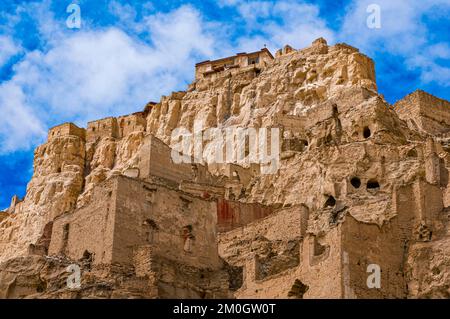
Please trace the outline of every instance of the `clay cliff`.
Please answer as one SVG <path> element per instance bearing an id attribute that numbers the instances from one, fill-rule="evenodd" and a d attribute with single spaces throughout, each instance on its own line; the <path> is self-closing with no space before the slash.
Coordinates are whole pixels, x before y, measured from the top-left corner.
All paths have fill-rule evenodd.
<path id="1" fill-rule="evenodd" d="M 161 97 L 160 102 L 150 102 L 142 111 L 116 118 L 111 117 L 88 123 L 86 129 L 67 123 L 50 129 L 46 143 L 35 149 L 34 172 L 24 199 L 13 198 L 10 208 L 0 214 L 0 298 L 117 297 L 178 298 L 450 298 L 449 178 L 450 103 L 418 90 L 391 106 L 377 90 L 374 61 L 347 44 L 328 45 L 324 39 L 317 39 L 309 48 L 298 50 L 286 46 L 273 57 L 264 50 L 223 61 L 210 61 L 197 65 L 195 81 L 184 91 Z M 175 163 L 171 157 L 172 132 L 179 127 L 194 132 L 195 121 L 203 123 L 203 128 L 280 128 L 280 168 L 273 174 L 262 174 L 260 165 L 252 163 L 215 163 L 212 152 L 204 152 L 200 163 Z M 81 287 L 67 288 L 68 266 L 74 264 L 82 268 Z M 381 285 L 375 289 L 367 286 L 368 266 L 374 264 L 381 268 Z"/>

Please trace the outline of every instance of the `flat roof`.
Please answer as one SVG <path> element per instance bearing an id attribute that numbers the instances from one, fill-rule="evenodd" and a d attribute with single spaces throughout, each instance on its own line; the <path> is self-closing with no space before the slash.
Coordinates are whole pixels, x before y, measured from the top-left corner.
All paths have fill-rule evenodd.
<path id="1" fill-rule="evenodd" d="M 72 125 L 76 127 L 77 128 L 81 128 L 83 127 L 78 127 L 77 125 L 72 122 L 64 122 L 64 123 L 53 126 L 48 129 L 50 130 L 60 127 L 68 125 Z"/>

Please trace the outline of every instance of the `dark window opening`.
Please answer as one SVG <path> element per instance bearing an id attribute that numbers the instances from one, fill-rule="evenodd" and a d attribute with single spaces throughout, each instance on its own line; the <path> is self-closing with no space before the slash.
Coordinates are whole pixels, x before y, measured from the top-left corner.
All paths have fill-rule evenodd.
<path id="1" fill-rule="evenodd" d="M 188 225 L 184 227 L 183 226 L 182 235 L 182 236 L 184 240 L 184 251 L 188 252 L 192 252 L 193 246 L 193 241 L 195 238 L 195 236 L 193 234 L 193 229 L 192 225 Z"/>
<path id="2" fill-rule="evenodd" d="M 378 189 L 380 188 L 380 184 L 375 180 L 369 180 L 367 183 L 367 189 Z"/>
<path id="3" fill-rule="evenodd" d="M 358 177 L 354 177 L 351 179 L 351 183 L 353 187 L 358 189 L 361 185 L 361 181 Z"/>
<path id="4" fill-rule="evenodd" d="M 81 259 L 81 261 L 83 265 L 87 270 L 91 270 L 91 265 L 93 261 L 93 253 L 92 253 L 87 250 L 85 250 Z"/>
<path id="5" fill-rule="evenodd" d="M 157 232 L 159 228 L 158 227 L 155 221 L 151 219 L 147 219 L 144 221 L 146 240 L 147 238 L 147 243 L 151 244 L 155 243 L 156 239 L 157 239 Z"/>
<path id="6" fill-rule="evenodd" d="M 65 224 L 63 228 L 63 240 L 66 241 L 67 241 L 69 237 L 70 225 L 71 224 Z"/>
<path id="7" fill-rule="evenodd" d="M 309 287 L 301 282 L 301 281 L 297 279 L 294 283 L 291 289 L 288 293 L 288 297 L 294 299 L 303 299 L 304 294 L 309 290 Z"/>
<path id="8" fill-rule="evenodd" d="M 332 196 L 328 196 L 328 197 L 324 205 L 324 207 L 334 207 L 336 205 L 336 201 L 334 197 Z"/>
<path id="9" fill-rule="evenodd" d="M 158 230 L 158 227 L 155 221 L 151 219 L 146 219 L 145 224 L 146 225 L 147 225 L 151 228 L 157 230 Z"/>
<path id="10" fill-rule="evenodd" d="M 314 239 L 314 248 L 313 252 L 314 256 L 319 256 L 325 253 L 327 247 L 323 245 L 320 244 L 316 236 Z"/>
<path id="11" fill-rule="evenodd" d="M 364 139 L 365 137 L 366 139 L 370 137 L 371 135 L 371 129 L 370 131 L 369 127 L 364 127 L 363 132 Z"/>
<path id="12" fill-rule="evenodd" d="M 92 262 L 93 258 L 93 254 L 91 253 L 87 250 L 85 250 L 83 254 L 82 259 L 83 261 Z"/>
<path id="13" fill-rule="evenodd" d="M 304 147 L 308 147 L 309 144 L 307 140 L 301 140 L 302 144 L 303 142 Z"/>
<path id="14" fill-rule="evenodd" d="M 338 108 L 336 104 L 334 104 L 333 107 L 333 115 L 337 115 L 338 113 Z"/>
<path id="15" fill-rule="evenodd" d="M 407 156 L 408 157 L 414 157 L 414 158 L 418 157 L 417 151 L 414 149 L 412 149 L 408 151 Z"/>
<path id="16" fill-rule="evenodd" d="M 42 293 L 47 289 L 47 285 L 46 282 L 45 282 L 40 279 L 40 280 L 36 288 L 36 290 L 38 293 Z"/>
<path id="17" fill-rule="evenodd" d="M 242 287 L 243 283 L 243 267 L 233 266 L 225 262 L 225 270 L 227 271 L 229 279 L 229 288 L 231 291 L 235 291 Z"/>
<path id="18" fill-rule="evenodd" d="M 254 64 L 258 64 L 259 62 L 259 57 L 255 57 L 257 58 L 248 58 L 248 64 L 250 65 Z"/>

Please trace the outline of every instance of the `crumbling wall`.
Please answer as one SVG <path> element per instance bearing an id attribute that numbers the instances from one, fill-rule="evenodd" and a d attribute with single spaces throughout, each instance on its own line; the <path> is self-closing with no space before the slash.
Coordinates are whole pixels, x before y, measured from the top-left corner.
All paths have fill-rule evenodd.
<path id="1" fill-rule="evenodd" d="M 48 140 L 57 137 L 69 136 L 70 135 L 77 136 L 84 140 L 85 140 L 86 135 L 86 131 L 84 128 L 80 128 L 75 125 L 76 124 L 70 123 L 65 123 L 54 127 L 49 130 L 48 135 Z"/>
<path id="2" fill-rule="evenodd" d="M 275 209 L 271 207 L 255 203 L 242 203 L 237 201 L 233 201 L 222 199 L 217 200 L 217 209 L 218 229 L 222 232 L 234 229 L 235 228 L 243 226 L 254 221 L 265 217 L 271 214 Z"/>
<path id="3" fill-rule="evenodd" d="M 119 137 L 119 129 L 117 119 L 113 117 L 109 117 L 107 118 L 90 122 L 88 123 L 86 135 L 86 141 L 90 143 L 95 141 L 100 138 L 108 137 L 117 138 Z"/>
<path id="4" fill-rule="evenodd" d="M 93 194 L 92 199 L 86 206 L 60 216 L 53 221 L 53 229 L 48 254 L 55 256 L 63 256 L 73 260 L 80 260 L 84 258 L 92 256 L 92 261 L 94 265 L 103 264 L 110 264 L 113 260 L 113 248 L 114 232 L 116 220 L 117 180 L 110 180 L 96 187 Z"/>
<path id="5" fill-rule="evenodd" d="M 348 215 L 342 229 L 343 270 L 344 276 L 343 287 L 344 285 L 344 298 L 357 298 L 361 299 L 374 298 L 406 298 L 406 282 L 404 276 L 403 269 L 407 252 L 408 238 L 403 237 L 400 228 L 401 226 L 399 218 L 395 218 L 387 223 L 380 227 L 378 225 L 359 222 L 350 215 Z M 368 282 L 369 275 L 375 274 L 373 269 L 368 267 L 371 265 L 376 265 L 380 267 L 380 277 L 381 275 L 380 287 L 369 287 Z"/>
<path id="6" fill-rule="evenodd" d="M 122 116 L 117 118 L 117 120 L 119 131 L 119 136 L 122 137 L 126 136 L 133 132 L 141 132 L 146 130 L 146 124 L 147 126 L 146 120 L 145 113 L 141 112 L 142 113 L 134 113 L 130 115 Z"/>
<path id="7" fill-rule="evenodd" d="M 440 99 L 420 90 L 417 90 L 395 103 L 394 108 L 400 118 L 406 121 L 412 130 L 418 130 L 435 135 L 438 134 L 442 134 L 450 131 L 450 102 Z"/>
<path id="8" fill-rule="evenodd" d="M 116 226 L 114 232 L 114 249 L 113 262 L 127 263 L 132 260 L 130 247 L 148 244 L 152 244 L 154 254 L 182 263 L 197 267 L 219 267 L 219 261 L 215 236 L 217 219 L 215 214 L 216 208 L 215 202 L 198 198 L 160 186 L 148 184 L 124 177 L 118 177 Z"/>
<path id="9" fill-rule="evenodd" d="M 145 136 L 144 146 L 140 149 L 139 162 L 139 177 L 142 179 L 147 179 L 153 176 L 159 177 L 177 183 L 179 183 L 184 180 L 199 182 L 208 182 L 208 175 L 204 166 L 196 164 L 184 163 L 174 163 L 172 156 L 172 149 L 167 145 L 157 138 L 151 135 Z"/>

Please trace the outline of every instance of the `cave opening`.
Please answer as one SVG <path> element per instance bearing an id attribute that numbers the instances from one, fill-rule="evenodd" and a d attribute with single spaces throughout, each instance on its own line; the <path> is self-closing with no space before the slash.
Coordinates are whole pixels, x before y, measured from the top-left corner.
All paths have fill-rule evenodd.
<path id="1" fill-rule="evenodd" d="M 327 207 L 334 207 L 336 204 L 336 200 L 333 196 L 329 195 L 324 205 L 325 209 Z"/>
<path id="2" fill-rule="evenodd" d="M 376 190 L 380 188 L 380 183 L 379 185 L 378 181 L 374 180 L 369 180 L 367 183 L 367 188 L 368 190 L 373 189 L 371 190 Z"/>
<path id="3" fill-rule="evenodd" d="M 367 139 L 368 138 L 371 136 L 371 132 L 370 128 L 366 126 L 365 128 L 364 126 L 363 133 L 363 137 Z"/>
<path id="4" fill-rule="evenodd" d="M 357 189 L 360 188 L 361 184 L 361 180 L 357 177 L 353 177 L 350 182 L 351 182 L 352 186 Z"/>

